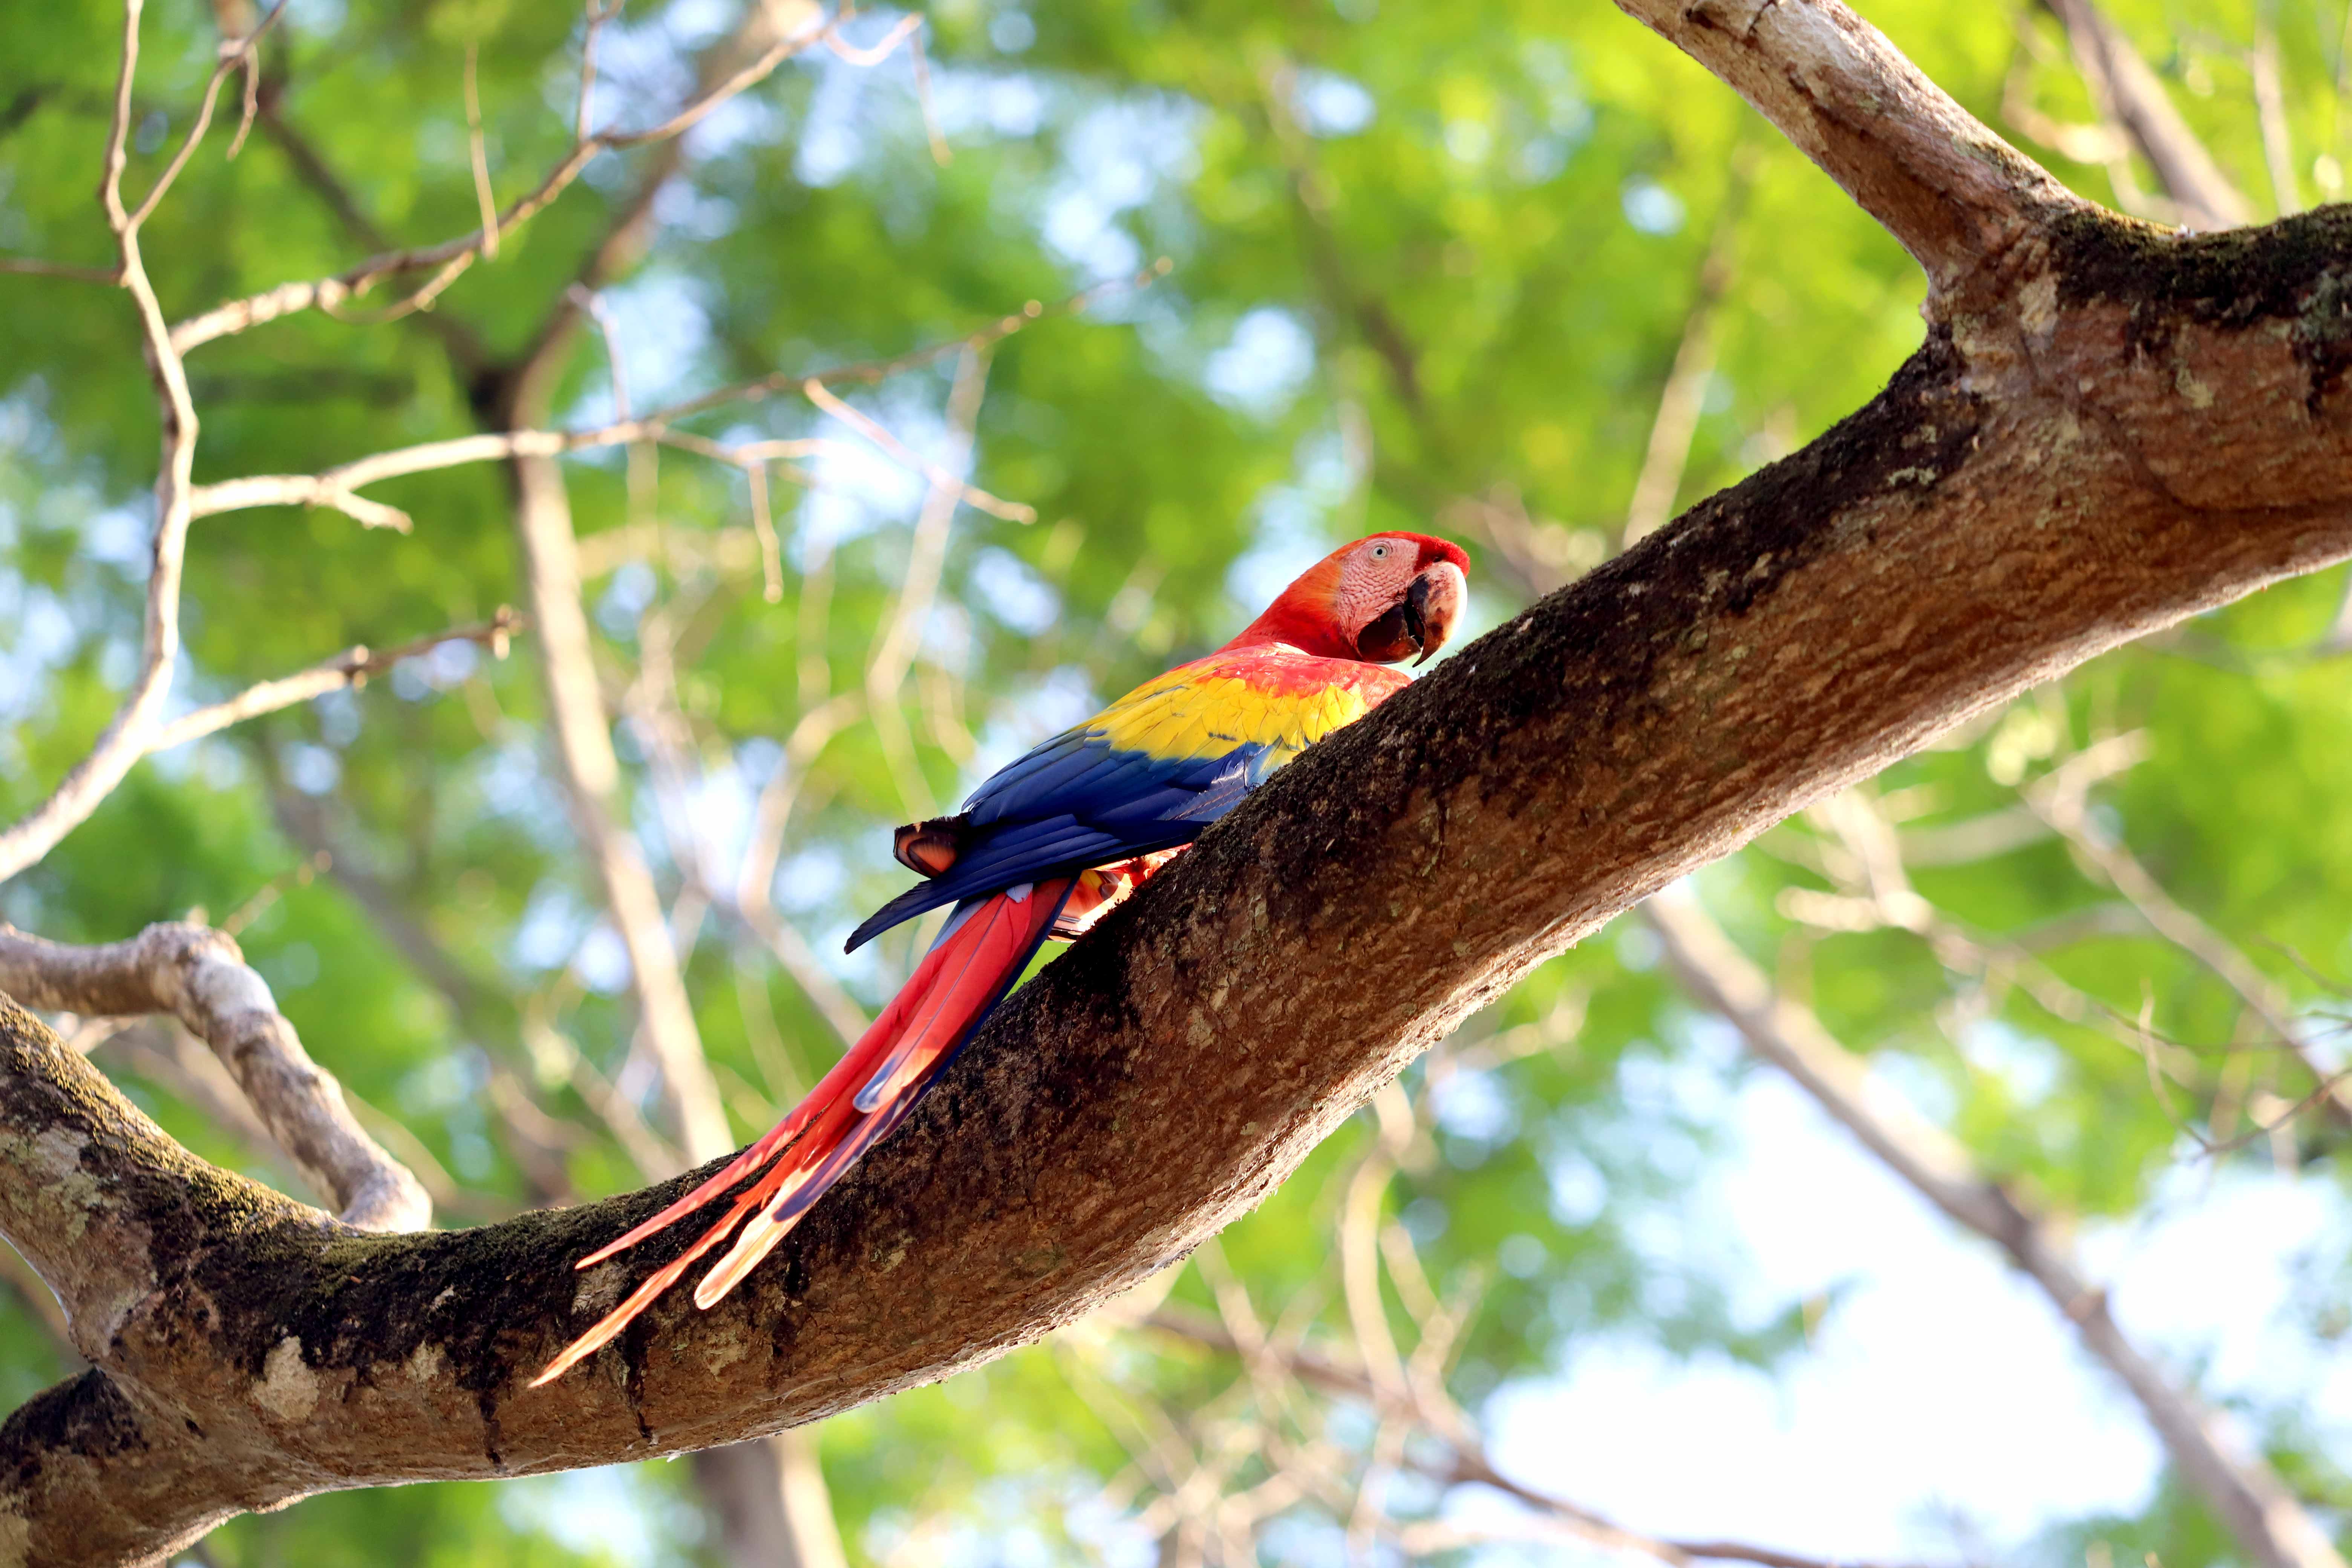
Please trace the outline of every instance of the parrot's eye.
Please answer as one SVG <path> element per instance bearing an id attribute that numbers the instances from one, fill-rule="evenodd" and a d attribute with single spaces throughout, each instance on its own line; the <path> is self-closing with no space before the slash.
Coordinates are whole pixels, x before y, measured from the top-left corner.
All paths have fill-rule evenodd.
<path id="1" fill-rule="evenodd" d="M 1370 552 L 1373 559 L 1385 559 L 1389 553 L 1389 547 L 1383 543 L 1379 543 L 1372 546 Z"/>

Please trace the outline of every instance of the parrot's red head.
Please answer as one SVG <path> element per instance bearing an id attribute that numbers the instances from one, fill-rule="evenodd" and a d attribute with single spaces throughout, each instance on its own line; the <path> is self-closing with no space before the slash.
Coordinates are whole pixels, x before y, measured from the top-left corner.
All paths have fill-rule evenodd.
<path id="1" fill-rule="evenodd" d="M 1314 656 L 1388 664 L 1410 658 L 1421 663 L 1444 646 L 1465 601 L 1467 557 L 1458 545 L 1432 536 L 1399 531 L 1374 534 L 1342 546 L 1298 577 L 1228 647 L 1280 641 Z"/>

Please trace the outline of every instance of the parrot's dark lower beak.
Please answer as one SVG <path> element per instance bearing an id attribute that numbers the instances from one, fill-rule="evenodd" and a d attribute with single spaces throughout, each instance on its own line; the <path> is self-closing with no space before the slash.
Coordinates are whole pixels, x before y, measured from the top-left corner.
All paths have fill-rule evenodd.
<path id="1" fill-rule="evenodd" d="M 1410 585 L 1402 607 L 1404 630 L 1418 656 L 1414 662 L 1415 668 L 1425 662 L 1436 649 L 1429 638 L 1426 614 L 1430 590 L 1430 579 L 1425 576 L 1417 576 Z"/>
<path id="2" fill-rule="evenodd" d="M 1463 605 L 1466 586 L 1463 572 L 1449 562 L 1432 564 L 1417 574 L 1410 584 L 1402 605 L 1405 629 L 1418 652 L 1415 666 L 1424 663 L 1445 645 Z"/>

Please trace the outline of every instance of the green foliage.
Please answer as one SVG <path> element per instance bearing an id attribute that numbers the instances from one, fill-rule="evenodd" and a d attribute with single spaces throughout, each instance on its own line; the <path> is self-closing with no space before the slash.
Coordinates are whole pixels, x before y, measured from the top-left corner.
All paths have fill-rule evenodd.
<path id="1" fill-rule="evenodd" d="M 1171 258 L 1167 279 L 1026 326 L 991 355 L 973 481 L 1037 509 L 1034 527 L 961 510 L 913 672 L 887 702 L 912 765 L 863 717 L 806 760 L 773 896 L 821 952 L 897 883 L 884 828 L 946 803 L 1013 751 L 1168 663 L 1213 645 L 1321 542 L 1386 525 L 1465 535 L 1488 618 L 1524 591 L 1496 531 L 1517 528 L 1555 567 L 1582 568 L 1612 551 L 1710 251 L 1729 258 L 1703 411 L 1677 494 L 1687 502 L 1782 454 L 1867 399 L 1918 341 L 1919 276 L 1888 237 L 1709 77 L 1604 5 L 943 4 L 929 14 L 934 96 L 955 156 L 933 163 L 903 53 L 871 69 L 813 52 L 698 131 L 643 263 L 609 292 L 637 409 L 742 380 L 900 356 Z M 553 777 L 529 644 L 507 662 L 449 647 L 366 687 L 152 760 L 44 864 L 0 890 L 0 915 L 59 940 L 107 941 L 195 908 L 229 920 L 318 1057 L 465 1196 L 448 1223 L 638 1181 L 585 1089 L 608 1078 L 650 1106 L 625 984 Z M 1919 895 L 1992 963 L 1895 927 L 1827 929 L 1801 898 L 1851 897 L 1833 823 L 1795 821 L 1702 879 L 1718 919 L 1999 1173 L 2067 1216 L 2132 1216 L 2190 1149 L 2176 1117 L 2231 1136 L 2247 1105 L 2300 1099 L 2311 1080 L 2250 1034 L 2243 1002 L 2182 949 L 2116 920 L 2041 940 L 2118 901 L 2076 848 L 2031 830 L 1997 852 L 1911 864 Z M 1801 1304 L 1740 1305 L 1738 1260 L 1664 1253 L 1648 1242 L 1720 1152 L 1721 1103 L 1675 1104 L 1658 1085 L 1738 1081 L 1634 931 L 1597 938 L 1531 976 L 1473 1033 L 1534 1044 L 1438 1091 L 1387 1195 L 1440 1295 L 1476 1291 L 1452 1385 L 1469 1401 L 1617 1334 L 1776 1367 L 1804 1352 Z M 2336 808 L 2352 736 L 2337 658 L 2317 656 L 2344 588 L 2335 575 L 2293 584 L 2099 663 L 1891 769 L 1872 794 L 1909 838 L 2024 809 L 2019 793 L 2102 737 L 2141 733 L 2147 760 L 2094 788 L 2092 821 L 2305 1010 L 2335 1004 L 2316 975 L 2352 975 L 2352 817 Z M 589 454 L 568 467 L 611 692 L 636 678 L 650 634 L 673 638 L 696 794 L 662 800 L 642 713 L 618 727 L 640 827 L 667 889 L 732 879 L 748 809 L 802 720 L 861 682 L 900 600 L 921 482 L 877 458 L 821 454 L 778 490 L 784 593 L 767 603 L 740 473 L 670 451 Z M 297 5 L 264 51 L 263 114 L 234 163 L 216 129 L 147 232 L 146 255 L 173 316 L 472 227 L 477 211 L 460 81 L 477 47 L 489 169 L 510 201 L 569 145 L 576 10 L 471 0 L 460 5 Z M 157 421 L 127 300 L 89 283 L 8 275 L 0 290 L 0 817 L 28 808 L 89 744 L 133 668 Z M 299 471 L 479 428 L 474 374 L 527 344 L 656 154 L 612 155 L 425 312 L 378 320 L 399 284 L 196 350 L 202 479 Z M 238 512 L 196 524 L 187 588 L 190 705 L 362 643 L 390 647 L 521 600 L 501 476 L 480 465 L 383 481 L 368 491 L 417 519 L 404 539 L 322 510 Z M 1130 1459 L 1087 1360 L 1048 1346 L 831 1422 L 824 1457 L 859 1560 L 940 1526 L 1027 1561 L 1098 1552 L 1076 1510 Z M 92 266 L 110 259 L 92 197 L 120 37 L 113 6 L 77 0 L 0 21 L 0 250 Z M 2276 27 L 2302 195 L 2336 195 L 2343 9 L 2329 0 L 2114 5 L 2257 209 L 2275 205 L 2243 62 L 2258 24 Z M 217 1564 L 620 1561 L 548 1525 L 565 1496 L 536 1483 L 340 1495 L 225 1526 L 208 1547 Z M 723 906 L 694 929 L 687 976 L 739 1131 L 763 1128 L 838 1049 L 822 1014 Z M 2005 97 L 2066 122 L 2093 116 L 2053 22 L 2037 12 L 1888 0 L 1864 7 L 1934 79 L 1997 124 Z M 1221 1245 L 1259 1309 L 1344 1332 L 1328 1237 L 1372 1129 L 1358 1123 Z M 605 36 L 600 113 L 639 121 L 677 97 L 726 6 L 638 5 Z M 147 18 L 129 187 L 144 190 L 186 128 L 217 39 L 207 9 L 173 0 Z M 2193 1499 L 2168 1488 L 2140 1516 L 2058 1531 L 2042 1554 L 2205 1563 L 2225 1549 Z M 1231 1361 L 1139 1335 L 1118 1342 L 1121 1396 L 1197 1406 L 1233 1381 Z M 168 1128 L 210 1159 L 290 1180 L 124 1056 L 100 1057 Z M 951 358 L 851 395 L 919 448 L 937 450 Z M 710 439 L 856 439 L 796 397 L 770 397 L 686 422 Z M 632 1480 L 656 1554 L 703 1552 L 680 1467 Z M 559 417 L 591 425 L 613 410 L 605 351 L 587 333 L 562 358 Z M 512 1119 L 514 1095 L 572 1127 L 560 1194 L 536 1188 Z M 0 1375 L 17 1396 L 54 1370 L 38 1322 L 15 1303 L 0 1321 Z M 834 970 L 870 1009 L 908 963 L 904 935 Z M 2188 1062 L 2160 1103 L 2128 1026 L 2143 1016 Z M 2047 155 L 2063 178 L 2110 200 L 2108 172 Z M 2333 1163 L 2336 1133 L 2306 1116 L 2300 1153 Z M 1173 1300 L 1207 1311 L 1215 1293 L 1193 1269 Z"/>

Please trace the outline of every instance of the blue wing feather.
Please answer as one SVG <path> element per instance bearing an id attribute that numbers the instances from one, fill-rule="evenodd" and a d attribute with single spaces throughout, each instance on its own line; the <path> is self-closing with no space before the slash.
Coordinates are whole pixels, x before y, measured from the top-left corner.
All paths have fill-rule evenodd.
<path id="1" fill-rule="evenodd" d="M 1305 743 L 1354 714 L 1332 709 L 1312 683 L 1287 679 L 1282 696 L 1234 694 L 1250 682 L 1240 668 L 1201 662 L 1150 682 L 1087 723 L 1050 738 L 982 783 L 971 795 L 961 816 L 941 825 L 958 835 L 956 857 L 942 873 L 891 900 L 851 934 L 852 951 L 883 931 L 926 910 L 1013 886 L 1189 844 Z M 1259 665 L 1284 658 L 1324 665 L 1287 648 L 1249 654 Z M 1377 696 L 1355 702 L 1358 713 Z"/>
<path id="2" fill-rule="evenodd" d="M 1017 883 L 1188 844 L 1245 794 L 1263 745 L 1243 745 L 1230 753 L 1202 758 L 1161 759 L 1118 750 L 1079 731 L 1049 742 L 988 781 L 973 796 L 965 820 L 974 832 L 953 866 L 941 876 L 908 889 L 878 910 L 851 935 L 852 951 L 886 929 L 933 909 Z"/>

